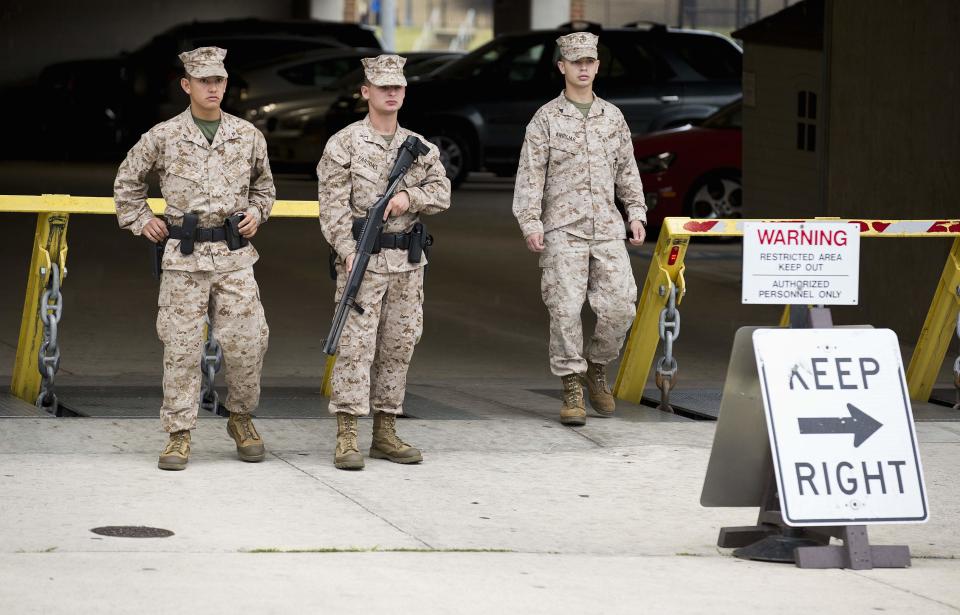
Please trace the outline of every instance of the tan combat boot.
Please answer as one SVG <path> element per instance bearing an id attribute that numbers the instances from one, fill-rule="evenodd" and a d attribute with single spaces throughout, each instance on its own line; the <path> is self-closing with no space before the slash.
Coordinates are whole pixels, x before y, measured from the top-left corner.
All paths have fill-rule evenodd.
<path id="1" fill-rule="evenodd" d="M 227 422 L 227 432 L 235 441 L 239 458 L 247 462 L 258 462 L 264 460 L 265 452 L 263 442 L 254 425 L 250 414 L 231 412 Z"/>
<path id="2" fill-rule="evenodd" d="M 581 376 L 581 381 L 588 389 L 590 404 L 597 414 L 603 417 L 611 417 L 615 410 L 615 400 L 606 381 L 605 365 L 593 363 L 588 361 L 588 368 L 586 374 Z"/>
<path id="3" fill-rule="evenodd" d="M 560 414 L 560 422 L 565 425 L 578 426 L 583 426 L 586 422 L 586 415 L 582 387 L 579 374 L 569 374 L 561 377 L 563 388 L 563 404 Z"/>
<path id="4" fill-rule="evenodd" d="M 357 417 L 348 413 L 336 412 L 338 428 L 334 464 L 336 468 L 344 470 L 362 470 L 364 466 L 364 460 L 358 449 Z"/>
<path id="5" fill-rule="evenodd" d="M 370 451 L 370 458 L 385 459 L 395 463 L 408 464 L 418 463 L 422 461 L 422 455 L 420 450 L 403 442 L 396 433 L 396 415 L 377 411 L 374 415 L 373 439 Z"/>
<path id="6" fill-rule="evenodd" d="M 186 468 L 188 461 L 190 452 L 191 434 L 190 430 L 183 430 L 170 433 L 168 443 L 160 455 L 158 464 L 158 468 L 164 470 L 182 470 Z"/>

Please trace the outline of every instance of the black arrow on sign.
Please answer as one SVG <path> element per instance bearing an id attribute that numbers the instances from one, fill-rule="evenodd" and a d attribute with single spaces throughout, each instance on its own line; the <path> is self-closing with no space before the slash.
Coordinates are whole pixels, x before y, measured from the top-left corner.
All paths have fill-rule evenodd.
<path id="1" fill-rule="evenodd" d="M 854 447 L 858 447 L 874 433 L 881 428 L 882 424 L 848 402 L 847 407 L 850 414 L 850 418 L 834 418 L 830 417 L 816 418 L 799 418 L 798 421 L 801 434 L 854 434 Z"/>

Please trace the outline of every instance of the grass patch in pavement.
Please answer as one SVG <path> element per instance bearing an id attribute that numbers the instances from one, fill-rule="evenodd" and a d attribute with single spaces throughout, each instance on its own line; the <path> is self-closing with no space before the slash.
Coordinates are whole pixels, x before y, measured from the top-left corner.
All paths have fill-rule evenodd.
<path id="1" fill-rule="evenodd" d="M 276 553 L 366 553 L 374 552 L 383 553 L 485 553 L 510 553 L 514 550 L 507 549 L 463 548 L 408 548 L 402 547 L 390 548 L 375 547 L 327 547 L 296 549 L 262 548 L 240 551 L 253 554 Z"/>

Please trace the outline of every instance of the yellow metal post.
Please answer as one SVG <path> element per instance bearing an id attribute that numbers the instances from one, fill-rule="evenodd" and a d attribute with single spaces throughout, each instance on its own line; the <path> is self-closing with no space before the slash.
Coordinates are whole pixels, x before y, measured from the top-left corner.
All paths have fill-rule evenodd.
<path id="1" fill-rule="evenodd" d="M 34 246 L 28 273 L 26 293 L 23 307 L 19 339 L 11 385 L 11 392 L 16 396 L 32 404 L 36 401 L 40 390 L 41 378 L 38 368 L 38 355 L 42 339 L 43 328 L 39 316 L 39 303 L 51 275 L 51 263 L 57 263 L 61 272 L 61 278 L 65 276 L 65 267 L 67 252 L 67 228 L 69 215 L 64 213 L 39 213 L 37 222 Z M 59 197 L 49 197 L 53 200 Z"/>
<path id="2" fill-rule="evenodd" d="M 928 401 L 951 340 L 955 333 L 958 311 L 960 311 L 960 236 L 954 242 L 943 271 L 913 354 L 907 370 L 907 379 L 910 396 L 913 401 Z"/>
<path id="3" fill-rule="evenodd" d="M 613 393 L 617 398 L 635 403 L 640 401 L 659 341 L 659 315 L 667 302 L 673 287 L 677 286 L 677 304 L 681 301 L 685 288 L 683 275 L 685 254 L 689 243 L 689 236 L 675 233 L 674 225 L 666 220 L 661 229 L 644 285 L 639 298 L 639 307 L 625 347 Z"/>

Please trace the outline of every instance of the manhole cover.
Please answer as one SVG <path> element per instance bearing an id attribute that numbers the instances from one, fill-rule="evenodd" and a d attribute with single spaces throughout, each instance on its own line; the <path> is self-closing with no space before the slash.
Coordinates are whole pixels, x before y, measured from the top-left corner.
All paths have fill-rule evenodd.
<path id="1" fill-rule="evenodd" d="M 173 536 L 174 532 L 165 529 L 142 526 L 104 526 L 91 529 L 90 531 L 100 535 L 114 537 L 141 538 L 163 538 Z"/>

